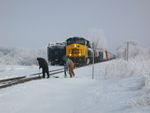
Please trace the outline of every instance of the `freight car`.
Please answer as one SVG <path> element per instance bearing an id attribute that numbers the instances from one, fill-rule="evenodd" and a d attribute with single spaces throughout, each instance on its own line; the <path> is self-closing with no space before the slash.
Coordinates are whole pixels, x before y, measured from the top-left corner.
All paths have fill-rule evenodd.
<path id="1" fill-rule="evenodd" d="M 110 60 L 115 58 L 115 55 L 114 55 L 110 52 L 106 50 L 100 50 L 99 54 L 97 55 L 99 55 L 98 60 L 98 62 L 101 62 Z"/>
<path id="2" fill-rule="evenodd" d="M 62 58 L 65 54 L 65 50 L 66 52 L 65 47 L 65 43 L 57 43 L 53 44 L 49 44 L 47 48 L 48 61 L 49 61 L 51 65 L 63 65 L 64 64 L 64 60 L 63 62 Z"/>

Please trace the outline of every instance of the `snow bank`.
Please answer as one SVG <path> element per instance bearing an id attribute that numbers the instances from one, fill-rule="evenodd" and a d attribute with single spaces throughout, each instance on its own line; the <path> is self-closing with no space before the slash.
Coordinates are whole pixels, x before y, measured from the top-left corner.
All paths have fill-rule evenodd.
<path id="1" fill-rule="evenodd" d="M 44 49 L 31 50 L 27 49 L 22 49 L 10 48 L 0 47 L 0 64 L 2 64 L 11 65 L 9 64 L 15 65 L 19 64 L 20 65 L 32 65 L 36 64 L 36 58 L 40 56 L 41 57 L 47 58 L 46 57 L 46 51 L 45 47 Z"/>
<path id="2" fill-rule="evenodd" d="M 129 44 L 128 49 L 128 56 L 129 60 L 128 62 L 122 59 L 127 59 L 124 57 L 128 57 L 126 55 L 127 46 L 127 42 L 126 41 L 123 45 L 119 46 L 117 50 L 118 50 L 117 55 L 120 59 L 121 57 L 122 62 L 118 62 L 118 63 L 112 65 L 117 65 L 119 70 L 120 69 L 123 67 L 124 67 L 124 70 L 121 71 L 127 71 L 127 73 L 131 73 L 131 75 L 136 75 L 138 74 L 144 77 L 145 77 L 145 88 L 146 86 L 149 90 L 150 88 L 150 68 L 149 70 L 150 64 L 150 48 L 146 48 L 139 46 L 137 42 L 133 41 L 129 41 L 128 44 Z M 114 68 L 116 66 L 113 66 L 113 70 Z M 120 66 L 120 65 L 124 65 L 125 66 Z M 121 74 L 124 72 L 119 73 Z M 109 65 L 111 65 L 110 63 Z"/>
<path id="3" fill-rule="evenodd" d="M 128 57 L 128 61 L 126 60 L 127 54 L 126 55 L 127 48 L 126 50 L 127 44 L 128 43 L 125 43 L 119 47 L 117 53 L 118 59 L 112 61 L 108 63 L 106 63 L 105 70 L 105 79 L 117 79 L 124 78 L 124 79 L 128 78 L 128 83 L 130 81 L 132 84 L 132 86 L 129 86 L 129 84 L 126 84 L 126 87 L 130 87 L 132 89 L 138 89 L 142 90 L 142 91 L 141 95 L 136 97 L 131 100 L 131 106 L 137 109 L 138 109 L 139 106 L 145 106 L 150 105 L 150 67 L 150 48 L 145 48 L 140 46 L 135 42 L 131 41 L 129 42 Z M 134 76 L 134 80 L 129 81 L 131 80 L 129 78 L 133 78 L 131 77 Z M 135 79 L 136 77 L 136 81 Z"/>
<path id="4" fill-rule="evenodd" d="M 125 62 L 127 61 L 120 59 L 116 59 L 118 60 L 113 60 L 112 62 L 108 63 L 105 69 L 105 79 L 111 79 L 120 78 L 127 77 L 133 74 L 134 68 L 127 63 L 129 62 Z"/>

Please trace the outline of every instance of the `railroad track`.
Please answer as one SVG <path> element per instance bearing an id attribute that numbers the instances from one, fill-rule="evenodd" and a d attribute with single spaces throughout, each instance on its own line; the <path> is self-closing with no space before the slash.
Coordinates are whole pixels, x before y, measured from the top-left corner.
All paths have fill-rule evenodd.
<path id="1" fill-rule="evenodd" d="M 0 89 L 12 86 L 13 85 L 19 84 L 30 81 L 35 80 L 42 79 L 42 77 L 40 75 L 43 73 L 36 73 L 26 76 L 17 77 L 11 78 L 0 80 Z M 55 75 L 59 73 L 60 73 L 64 72 L 64 68 L 60 68 L 62 69 L 57 69 L 49 71 L 50 73 L 50 77 L 59 78 L 58 76 L 53 76 Z M 78 68 L 89 66 L 90 65 L 83 65 L 85 66 L 77 67 L 76 66 L 76 70 Z M 105 62 L 107 61 L 102 61 Z"/>
<path id="2" fill-rule="evenodd" d="M 19 84 L 30 81 L 35 80 L 42 79 L 42 77 L 40 75 L 43 73 L 37 73 L 33 74 L 26 76 L 17 77 L 11 78 L 0 80 L 0 89 L 12 86 L 13 85 Z M 55 75 L 59 73 L 60 73 L 64 72 L 64 68 L 60 68 L 62 69 L 58 69 L 49 71 L 50 73 L 50 77 L 58 78 L 58 76 L 53 76 Z"/>

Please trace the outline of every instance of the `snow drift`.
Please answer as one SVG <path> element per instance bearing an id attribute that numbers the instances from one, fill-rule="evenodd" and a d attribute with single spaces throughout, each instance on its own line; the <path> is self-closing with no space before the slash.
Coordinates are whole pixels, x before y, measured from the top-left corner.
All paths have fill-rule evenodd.
<path id="1" fill-rule="evenodd" d="M 133 86 L 129 86 L 127 83 L 125 87 L 129 87 L 133 90 L 142 90 L 142 94 L 139 96 L 132 99 L 130 104 L 134 107 L 145 106 L 150 105 L 150 68 L 149 70 L 150 64 L 150 47 L 146 48 L 139 46 L 137 42 L 131 41 L 129 41 L 128 60 L 127 62 L 126 57 L 127 57 L 126 54 L 127 44 L 126 42 L 120 46 L 118 47 L 117 52 L 118 59 L 115 60 L 107 64 L 105 70 L 105 79 L 118 79 L 123 78 L 126 79 L 126 77 L 129 83 L 131 81 Z M 132 80 L 132 76 L 135 77 L 135 75 L 137 79 Z M 129 79 L 130 78 L 131 78 L 130 80 Z"/>

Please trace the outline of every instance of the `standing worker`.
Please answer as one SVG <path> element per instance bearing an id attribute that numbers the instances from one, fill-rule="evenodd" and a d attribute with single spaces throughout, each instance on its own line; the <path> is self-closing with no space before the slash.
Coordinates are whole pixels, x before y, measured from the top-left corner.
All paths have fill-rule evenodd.
<path id="1" fill-rule="evenodd" d="M 72 60 L 65 56 L 64 55 L 63 59 L 66 63 L 65 67 L 66 65 L 65 69 L 70 68 L 69 69 L 69 73 L 70 77 L 71 78 L 75 76 L 74 69 L 74 64 Z M 67 67 L 68 68 L 66 68 L 66 67 Z M 65 70 L 65 71 L 66 71 L 67 70 Z"/>
<path id="2" fill-rule="evenodd" d="M 39 57 L 37 58 L 39 65 L 39 69 L 42 68 L 43 78 L 45 78 L 45 73 L 47 73 L 47 78 L 49 78 L 49 70 L 47 61 L 43 58 Z"/>

